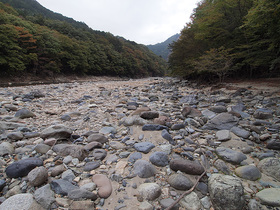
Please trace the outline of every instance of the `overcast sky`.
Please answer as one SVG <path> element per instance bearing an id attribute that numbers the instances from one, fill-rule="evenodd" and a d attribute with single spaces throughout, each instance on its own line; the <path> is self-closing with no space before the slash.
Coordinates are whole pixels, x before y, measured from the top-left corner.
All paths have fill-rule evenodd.
<path id="1" fill-rule="evenodd" d="M 65 16 L 70 17 L 76 20 L 84 22 L 93 29 L 113 33 L 111 34 L 121 36 L 129 40 L 142 44 L 155 44 L 164 41 L 171 36 L 181 31 L 187 22 L 189 22 L 189 18 L 199 0 L 36 0 L 43 6 L 55 12 L 60 13 Z"/>

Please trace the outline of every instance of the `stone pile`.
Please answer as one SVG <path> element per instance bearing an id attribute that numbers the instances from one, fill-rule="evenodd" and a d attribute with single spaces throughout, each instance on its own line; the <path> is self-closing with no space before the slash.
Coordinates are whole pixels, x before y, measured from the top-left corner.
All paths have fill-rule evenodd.
<path id="1" fill-rule="evenodd" d="M 172 209 L 237 209 L 280 209 L 280 90 L 260 90 L 253 87 L 241 88 L 230 86 L 213 89 L 170 78 L 151 78 L 147 79 L 113 82 L 89 82 L 0 88 L 0 209 L 138 209 L 143 210 L 166 209 L 186 191 L 192 188 L 201 174 L 205 173 L 192 192 L 184 196 Z"/>

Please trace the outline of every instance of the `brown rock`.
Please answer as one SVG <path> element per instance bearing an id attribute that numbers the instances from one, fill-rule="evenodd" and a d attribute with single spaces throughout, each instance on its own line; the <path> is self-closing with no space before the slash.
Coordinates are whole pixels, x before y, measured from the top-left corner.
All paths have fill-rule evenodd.
<path id="1" fill-rule="evenodd" d="M 61 164 L 61 165 L 56 166 L 52 169 L 51 174 L 52 177 L 58 176 L 59 175 L 65 171 L 67 169 L 64 167 L 65 166 Z"/>
<path id="2" fill-rule="evenodd" d="M 170 168 L 175 171 L 177 171 L 179 170 L 188 174 L 195 175 L 201 175 L 204 171 L 204 170 L 203 166 L 198 163 L 197 162 L 184 159 L 175 159 L 170 161 Z"/>
<path id="3" fill-rule="evenodd" d="M 92 177 L 93 182 L 97 185 L 98 189 L 98 193 L 99 197 L 107 199 L 105 198 L 107 198 L 111 195 L 113 188 L 112 190 L 112 185 L 110 180 L 105 175 L 101 174 L 97 174 Z"/>
<path id="4" fill-rule="evenodd" d="M 94 134 L 90 135 L 87 139 L 88 142 L 100 142 L 102 144 L 108 142 L 108 138 L 103 135 L 99 134 Z"/>
<path id="5" fill-rule="evenodd" d="M 39 167 L 38 167 L 32 170 L 28 173 L 28 177 L 29 183 L 33 186 L 39 186 L 43 184 L 48 178 L 48 172 L 46 168 L 42 166 L 41 166 Z"/>

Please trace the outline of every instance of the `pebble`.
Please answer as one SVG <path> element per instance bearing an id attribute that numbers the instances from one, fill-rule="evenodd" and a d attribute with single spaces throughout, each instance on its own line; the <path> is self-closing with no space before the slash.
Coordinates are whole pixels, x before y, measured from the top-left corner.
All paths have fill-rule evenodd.
<path id="1" fill-rule="evenodd" d="M 175 160 L 171 160 L 169 164 L 171 169 L 175 171 L 181 170 L 179 171 L 184 172 L 188 174 L 195 175 L 199 175 L 203 173 L 204 171 L 204 169 L 202 165 L 194 161 L 192 161 L 184 159 L 173 159 Z"/>
<path id="2" fill-rule="evenodd" d="M 247 156 L 241 152 L 235 151 L 229 148 L 220 147 L 216 148 L 217 155 L 219 156 L 224 160 L 230 163 L 234 164 L 239 165 L 242 161 L 247 159 Z"/>
<path id="3" fill-rule="evenodd" d="M 28 176 L 28 180 L 31 185 L 36 187 L 41 185 L 46 182 L 48 178 L 48 174 L 47 170 L 44 166 L 40 166 L 40 167 L 35 168 L 29 172 L 27 178 Z"/>
<path id="4" fill-rule="evenodd" d="M 168 154 L 164 152 L 154 152 L 154 154 L 153 152 L 149 158 L 150 162 L 155 165 L 161 167 L 163 167 L 169 164 L 169 161 Z"/>
<path id="5" fill-rule="evenodd" d="M 161 188 L 158 184 L 154 183 L 143 183 L 145 184 L 141 184 L 138 188 L 139 195 L 145 200 L 153 201 L 154 200 L 160 196 L 161 194 Z"/>
<path id="6" fill-rule="evenodd" d="M 47 184 L 37 189 L 34 193 L 34 199 L 45 209 L 50 209 L 51 205 L 55 202 L 55 193 L 51 190 L 50 185 L 51 184 Z"/>
<path id="7" fill-rule="evenodd" d="M 145 160 L 137 160 L 134 164 L 133 170 L 136 175 L 137 175 L 141 178 L 148 178 L 154 176 L 156 173 L 156 168 L 151 164 L 147 161 Z"/>
<path id="8" fill-rule="evenodd" d="M 262 204 L 263 204 L 271 206 L 280 207 L 280 188 L 269 188 L 262 190 L 256 194 L 256 197 L 260 199 Z"/>
<path id="9" fill-rule="evenodd" d="M 251 180 L 251 181 L 255 181 L 261 178 L 261 173 L 257 167 L 253 165 L 245 165 L 247 166 L 242 166 L 235 169 L 235 173 L 240 177 L 244 179 Z"/>
<path id="10" fill-rule="evenodd" d="M 208 184 L 210 196 L 213 206 L 216 209 L 225 209 L 238 210 L 242 209 L 245 205 L 244 191 L 243 188 L 241 181 L 237 178 L 228 175 L 216 174 L 212 174 L 208 181 Z"/>
<path id="11" fill-rule="evenodd" d="M 174 174 L 169 177 L 168 182 L 170 185 L 172 187 L 178 190 L 184 190 L 184 191 L 188 190 L 193 187 L 193 184 L 191 180 L 187 177 L 182 174 Z"/>
<path id="12" fill-rule="evenodd" d="M 10 197 L 6 200 L 0 205 L 0 210 L 15 209 L 30 209 L 43 210 L 44 208 L 35 201 L 32 194 L 28 193 L 23 193 L 25 194 L 20 194 L 14 195 Z"/>
<path id="13" fill-rule="evenodd" d="M 139 152 L 145 153 L 146 154 L 150 152 L 155 146 L 153 143 L 149 142 L 142 142 L 134 144 L 134 148 Z"/>
<path id="14" fill-rule="evenodd" d="M 2 175 L 0 182 L 1 196 L 0 203 L 18 194 L 30 192 L 43 209 L 71 208 L 76 209 L 157 209 L 166 208 L 182 194 L 181 185 L 188 183 L 183 189 L 190 189 L 197 177 L 204 172 L 203 164 L 207 169 L 207 173 L 199 182 L 194 191 L 184 198 L 172 209 L 269 209 L 277 200 L 266 202 L 256 195 L 267 189 L 278 189 L 280 180 L 279 173 L 280 162 L 279 109 L 280 99 L 277 91 L 272 92 L 271 87 L 258 91 L 256 87 L 237 89 L 235 84 L 223 84 L 222 88 L 214 86 L 210 87 L 196 84 L 192 82 L 167 77 L 111 82 L 97 82 L 93 81 L 0 88 L 0 163 Z M 137 197 L 143 184 L 155 187 L 153 200 L 145 200 L 146 191 Z M 29 165 L 21 161 L 27 161 L 31 159 L 40 160 L 37 164 Z M 91 177 L 103 176 L 103 183 L 98 183 L 98 178 Z"/>
<path id="15" fill-rule="evenodd" d="M 101 198 L 107 198 L 111 195 L 113 188 L 112 190 L 112 185 L 110 180 L 105 175 L 101 174 L 97 174 L 92 177 L 93 182 L 96 184 L 96 185 L 98 189 L 98 196 Z"/>
<path id="16" fill-rule="evenodd" d="M 38 166 L 42 166 L 43 165 L 43 161 L 41 159 L 37 158 L 28 158 L 26 159 L 20 160 L 13 163 L 7 167 L 5 171 L 8 177 L 13 178 L 23 177 L 27 175 L 33 169 Z"/>

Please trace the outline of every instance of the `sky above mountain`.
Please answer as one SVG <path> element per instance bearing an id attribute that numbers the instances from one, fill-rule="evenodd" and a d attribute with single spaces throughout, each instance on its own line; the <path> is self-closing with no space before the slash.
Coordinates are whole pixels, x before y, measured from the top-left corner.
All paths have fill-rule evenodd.
<path id="1" fill-rule="evenodd" d="M 36 0 L 43 6 L 55 12 L 60 13 L 65 16 L 70 17 L 78 21 L 85 22 L 91 29 L 109 32 L 115 35 L 121 36 L 129 40 L 142 44 L 154 44 L 162 42 L 171 36 L 181 31 L 189 20 L 191 15 L 199 0 L 128 0 L 49 0 Z"/>

